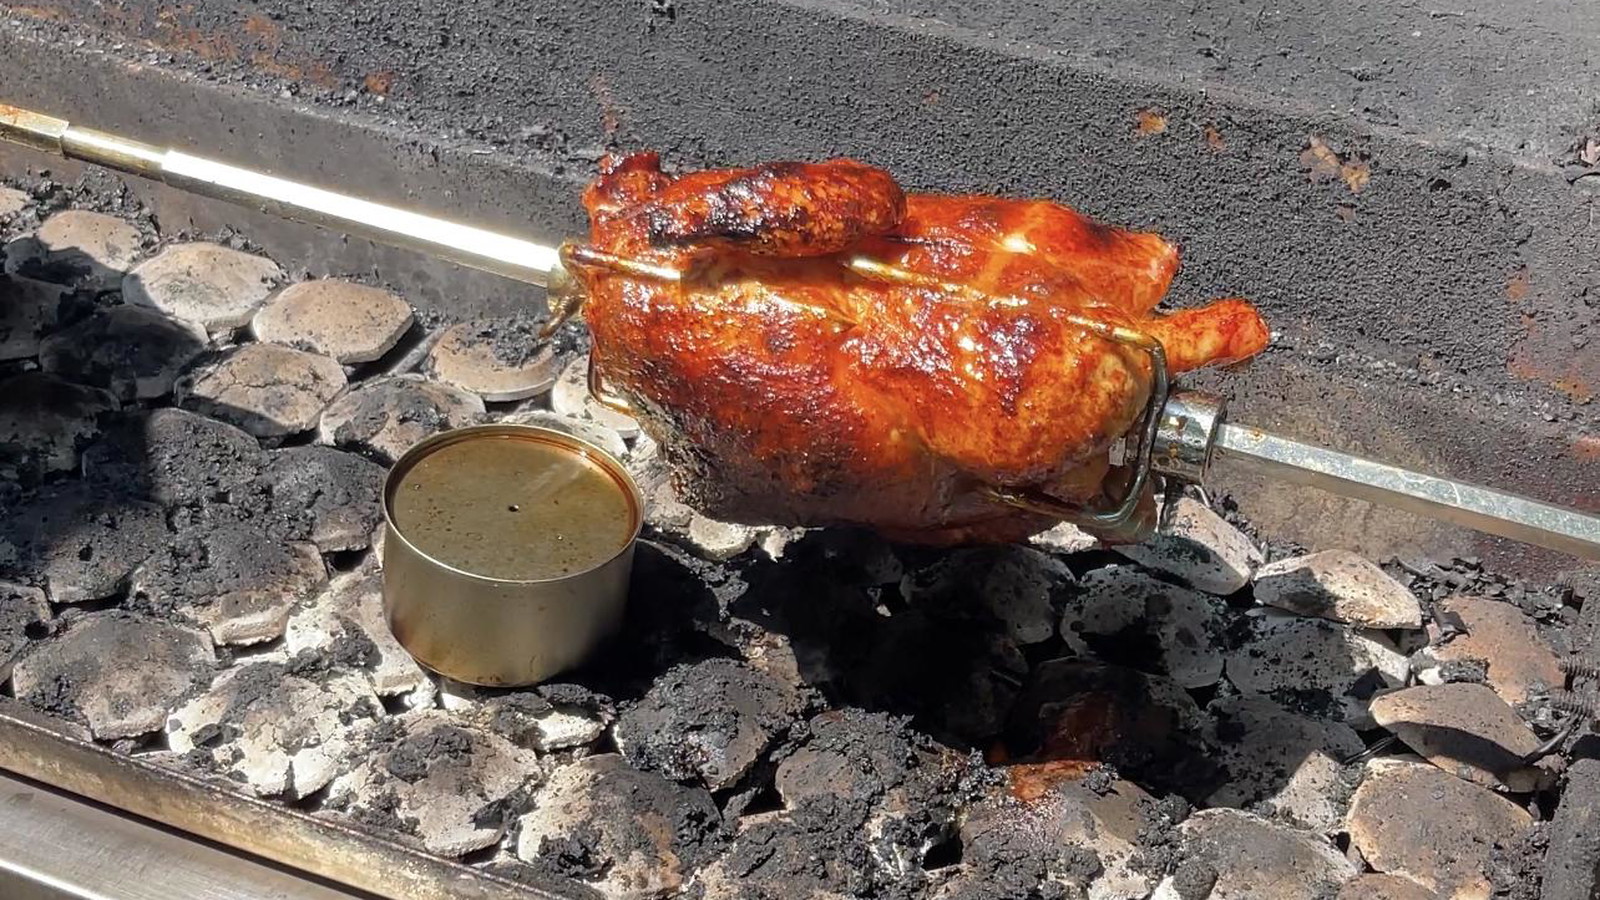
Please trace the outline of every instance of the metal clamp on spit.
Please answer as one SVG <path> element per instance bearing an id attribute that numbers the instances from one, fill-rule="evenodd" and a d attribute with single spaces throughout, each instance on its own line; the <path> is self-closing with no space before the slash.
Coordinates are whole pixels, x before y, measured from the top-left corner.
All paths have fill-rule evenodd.
<path id="1" fill-rule="evenodd" d="M 1128 471 L 1127 491 L 1104 507 L 1081 507 L 1035 492 L 996 487 L 993 496 L 1010 505 L 1081 525 L 1113 529 L 1134 520 L 1144 487 L 1157 478 L 1167 484 L 1204 484 L 1213 458 L 1225 458 L 1276 478 L 1423 514 L 1488 533 L 1588 558 L 1600 559 L 1600 517 L 1487 488 L 1410 470 L 1295 441 L 1225 421 L 1224 399 L 1201 392 L 1170 392 L 1166 356 L 1162 342 L 1140 331 L 1081 317 L 1073 323 L 1104 339 L 1145 354 L 1152 383 L 1143 415 L 1125 440 L 1122 464 Z M 73 125 L 60 119 L 0 104 L 0 139 L 156 180 L 187 191 L 418 252 L 549 289 L 553 325 L 574 312 L 583 296 L 571 264 L 607 267 L 639 277 L 668 280 L 682 277 L 678 271 L 576 243 L 555 247 L 380 204 Z M 977 294 L 988 302 L 1005 302 L 961 284 L 951 284 L 864 256 L 850 256 L 844 264 L 859 277 Z M 602 403 L 626 411 L 629 401 L 606 390 L 597 372 L 590 370 L 590 389 Z"/>

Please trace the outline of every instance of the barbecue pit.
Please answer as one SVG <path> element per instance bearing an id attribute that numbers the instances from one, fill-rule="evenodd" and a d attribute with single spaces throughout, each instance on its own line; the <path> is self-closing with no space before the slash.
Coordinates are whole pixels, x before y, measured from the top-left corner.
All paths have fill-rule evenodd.
<path id="1" fill-rule="evenodd" d="M 4 364 L 16 456 L 0 486 L 10 522 L 39 522 L 5 538 L 33 568 L 5 595 L 11 677 L 0 759 L 13 771 L 166 822 L 179 815 L 204 835 L 320 875 L 398 896 L 540 896 L 762 896 L 1206 896 L 1248 891 L 1253 869 L 1327 886 L 1398 879 L 1421 896 L 1558 889 L 1574 850 L 1588 768 L 1529 754 L 1584 716 L 1583 576 L 1496 576 L 1494 564 L 1415 552 L 1314 554 L 1236 511 L 1247 491 L 1174 498 L 1173 536 L 1116 554 L 1064 527 L 1025 547 L 932 553 L 853 535 L 745 528 L 709 520 L 673 502 L 647 438 L 586 394 L 581 328 L 562 333 L 546 355 L 526 353 L 539 320 L 492 300 L 443 314 L 390 272 L 335 268 L 254 244 L 255 229 L 186 231 L 154 207 L 100 174 L 79 179 L 31 156 L 6 173 L 19 195 L 6 225 L 8 286 L 37 342 Z M 621 456 L 654 501 L 624 634 L 588 667 L 535 690 L 485 691 L 443 681 L 420 670 L 385 631 L 377 605 L 376 487 L 384 465 L 426 433 L 488 419 L 567 428 Z M 1483 850 L 1434 853 L 1406 842 L 1417 815 L 1445 829 L 1442 845 Z M 1581 449 L 1581 408 L 1555 430 Z M 1452 733 L 1477 735 L 1481 748 L 1450 743 Z"/>

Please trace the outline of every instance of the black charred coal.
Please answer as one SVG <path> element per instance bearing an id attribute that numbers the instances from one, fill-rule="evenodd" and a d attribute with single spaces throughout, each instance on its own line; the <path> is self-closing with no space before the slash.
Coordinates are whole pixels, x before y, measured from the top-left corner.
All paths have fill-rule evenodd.
<path id="1" fill-rule="evenodd" d="M 1012 711 L 1006 732 L 1007 743 L 1018 758 L 1100 760 L 1144 784 L 1188 796 L 1202 798 L 1222 774 L 1194 730 L 1201 713 L 1189 695 L 1170 681 L 1131 669 L 1066 658 L 1049 661 L 1035 668 L 1029 682 Z"/>
<path id="2" fill-rule="evenodd" d="M 980 746 L 1000 732 L 1028 670 L 1028 661 L 1010 634 L 1010 628 L 973 595 L 966 604 L 942 595 L 909 605 L 898 583 L 883 584 L 881 559 L 862 559 L 870 541 L 851 546 L 852 535 L 819 535 L 793 543 L 781 559 L 757 563 L 742 574 L 750 587 L 729 606 L 729 612 L 787 638 L 801 666 L 801 676 L 834 704 L 913 714 L 918 727 L 955 746 Z"/>
<path id="3" fill-rule="evenodd" d="M 402 739 L 389 753 L 384 764 L 388 773 L 406 782 L 415 782 L 426 776 L 431 766 L 448 762 L 457 762 L 473 754 L 472 738 L 462 729 L 450 727 L 436 727 Z"/>
<path id="4" fill-rule="evenodd" d="M 778 764 L 774 781 L 785 810 L 770 814 L 737 838 L 726 862 L 729 872 L 756 891 L 781 892 L 782 885 L 791 884 L 853 895 L 912 896 L 927 877 L 922 865 L 928 849 L 953 830 L 959 809 L 983 790 L 988 776 L 982 765 L 912 730 L 904 718 L 843 709 L 813 717 L 807 724 L 808 733 Z"/>
<path id="5" fill-rule="evenodd" d="M 277 527 L 277 532 L 285 538 L 313 541 L 324 553 L 363 549 L 382 519 L 380 496 L 386 470 L 365 458 L 329 447 L 307 446 L 277 450 L 270 453 L 259 480 L 260 489 L 252 490 L 250 496 L 266 498 L 262 510 Z"/>
<path id="6" fill-rule="evenodd" d="M 1548 833 L 1549 851 L 1543 858 L 1541 900 L 1588 900 L 1600 894 L 1600 759 L 1581 759 L 1573 764 L 1568 771 L 1560 804 L 1557 808 Z"/>
<path id="7" fill-rule="evenodd" d="M 266 464 L 266 455 L 255 438 L 232 426 L 178 408 L 164 408 L 126 415 L 108 431 L 104 439 L 84 452 L 83 470 L 88 482 L 125 491 L 137 491 L 155 501 L 170 506 L 197 506 L 209 503 L 227 503 L 235 491 L 252 483 Z"/>
<path id="8" fill-rule="evenodd" d="M 672 780 L 700 782 L 715 791 L 731 786 L 745 776 L 769 747 L 789 730 L 801 710 L 801 698 L 794 688 L 738 662 L 715 659 L 673 669 L 661 677 L 644 697 L 621 714 L 613 731 L 624 758 L 639 769 L 658 772 Z"/>

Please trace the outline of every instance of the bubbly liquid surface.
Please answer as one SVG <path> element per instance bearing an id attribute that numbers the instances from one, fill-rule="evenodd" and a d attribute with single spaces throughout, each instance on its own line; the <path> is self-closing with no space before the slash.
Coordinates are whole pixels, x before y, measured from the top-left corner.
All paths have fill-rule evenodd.
<path id="1" fill-rule="evenodd" d="M 547 579 L 590 569 L 612 558 L 625 547 L 633 532 L 632 507 L 624 490 L 601 466 L 562 448 L 526 438 L 496 436 L 465 440 L 442 448 L 423 458 L 403 475 L 392 498 L 392 514 L 397 528 L 418 550 L 455 568 L 487 577 L 515 580 Z"/>

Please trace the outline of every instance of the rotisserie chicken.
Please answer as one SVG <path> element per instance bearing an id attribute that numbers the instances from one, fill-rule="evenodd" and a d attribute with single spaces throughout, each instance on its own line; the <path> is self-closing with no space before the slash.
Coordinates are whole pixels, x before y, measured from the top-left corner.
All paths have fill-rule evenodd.
<path id="1" fill-rule="evenodd" d="M 715 519 L 751 524 L 866 526 L 898 540 L 937 544 L 1020 540 L 1053 522 L 997 499 L 990 488 L 1028 489 L 1077 505 L 1100 504 L 1127 479 L 1111 462 L 1109 448 L 1135 423 L 1150 393 L 1149 358 L 1068 320 L 1074 315 L 1140 330 L 1163 343 L 1171 372 L 1247 359 L 1265 347 L 1268 331 L 1253 306 L 1235 298 L 1165 315 L 1154 311 L 1178 266 L 1177 250 L 1157 235 L 1113 229 L 1048 201 L 904 193 L 888 173 L 857 162 L 777 163 L 746 169 L 665 175 L 653 153 L 608 159 L 583 198 L 592 220 L 591 246 L 601 251 L 682 273 L 676 281 L 602 264 L 576 264 L 597 372 L 606 388 L 625 397 L 669 461 L 684 501 Z M 846 264 L 861 257 L 965 288 L 862 276 Z"/>

